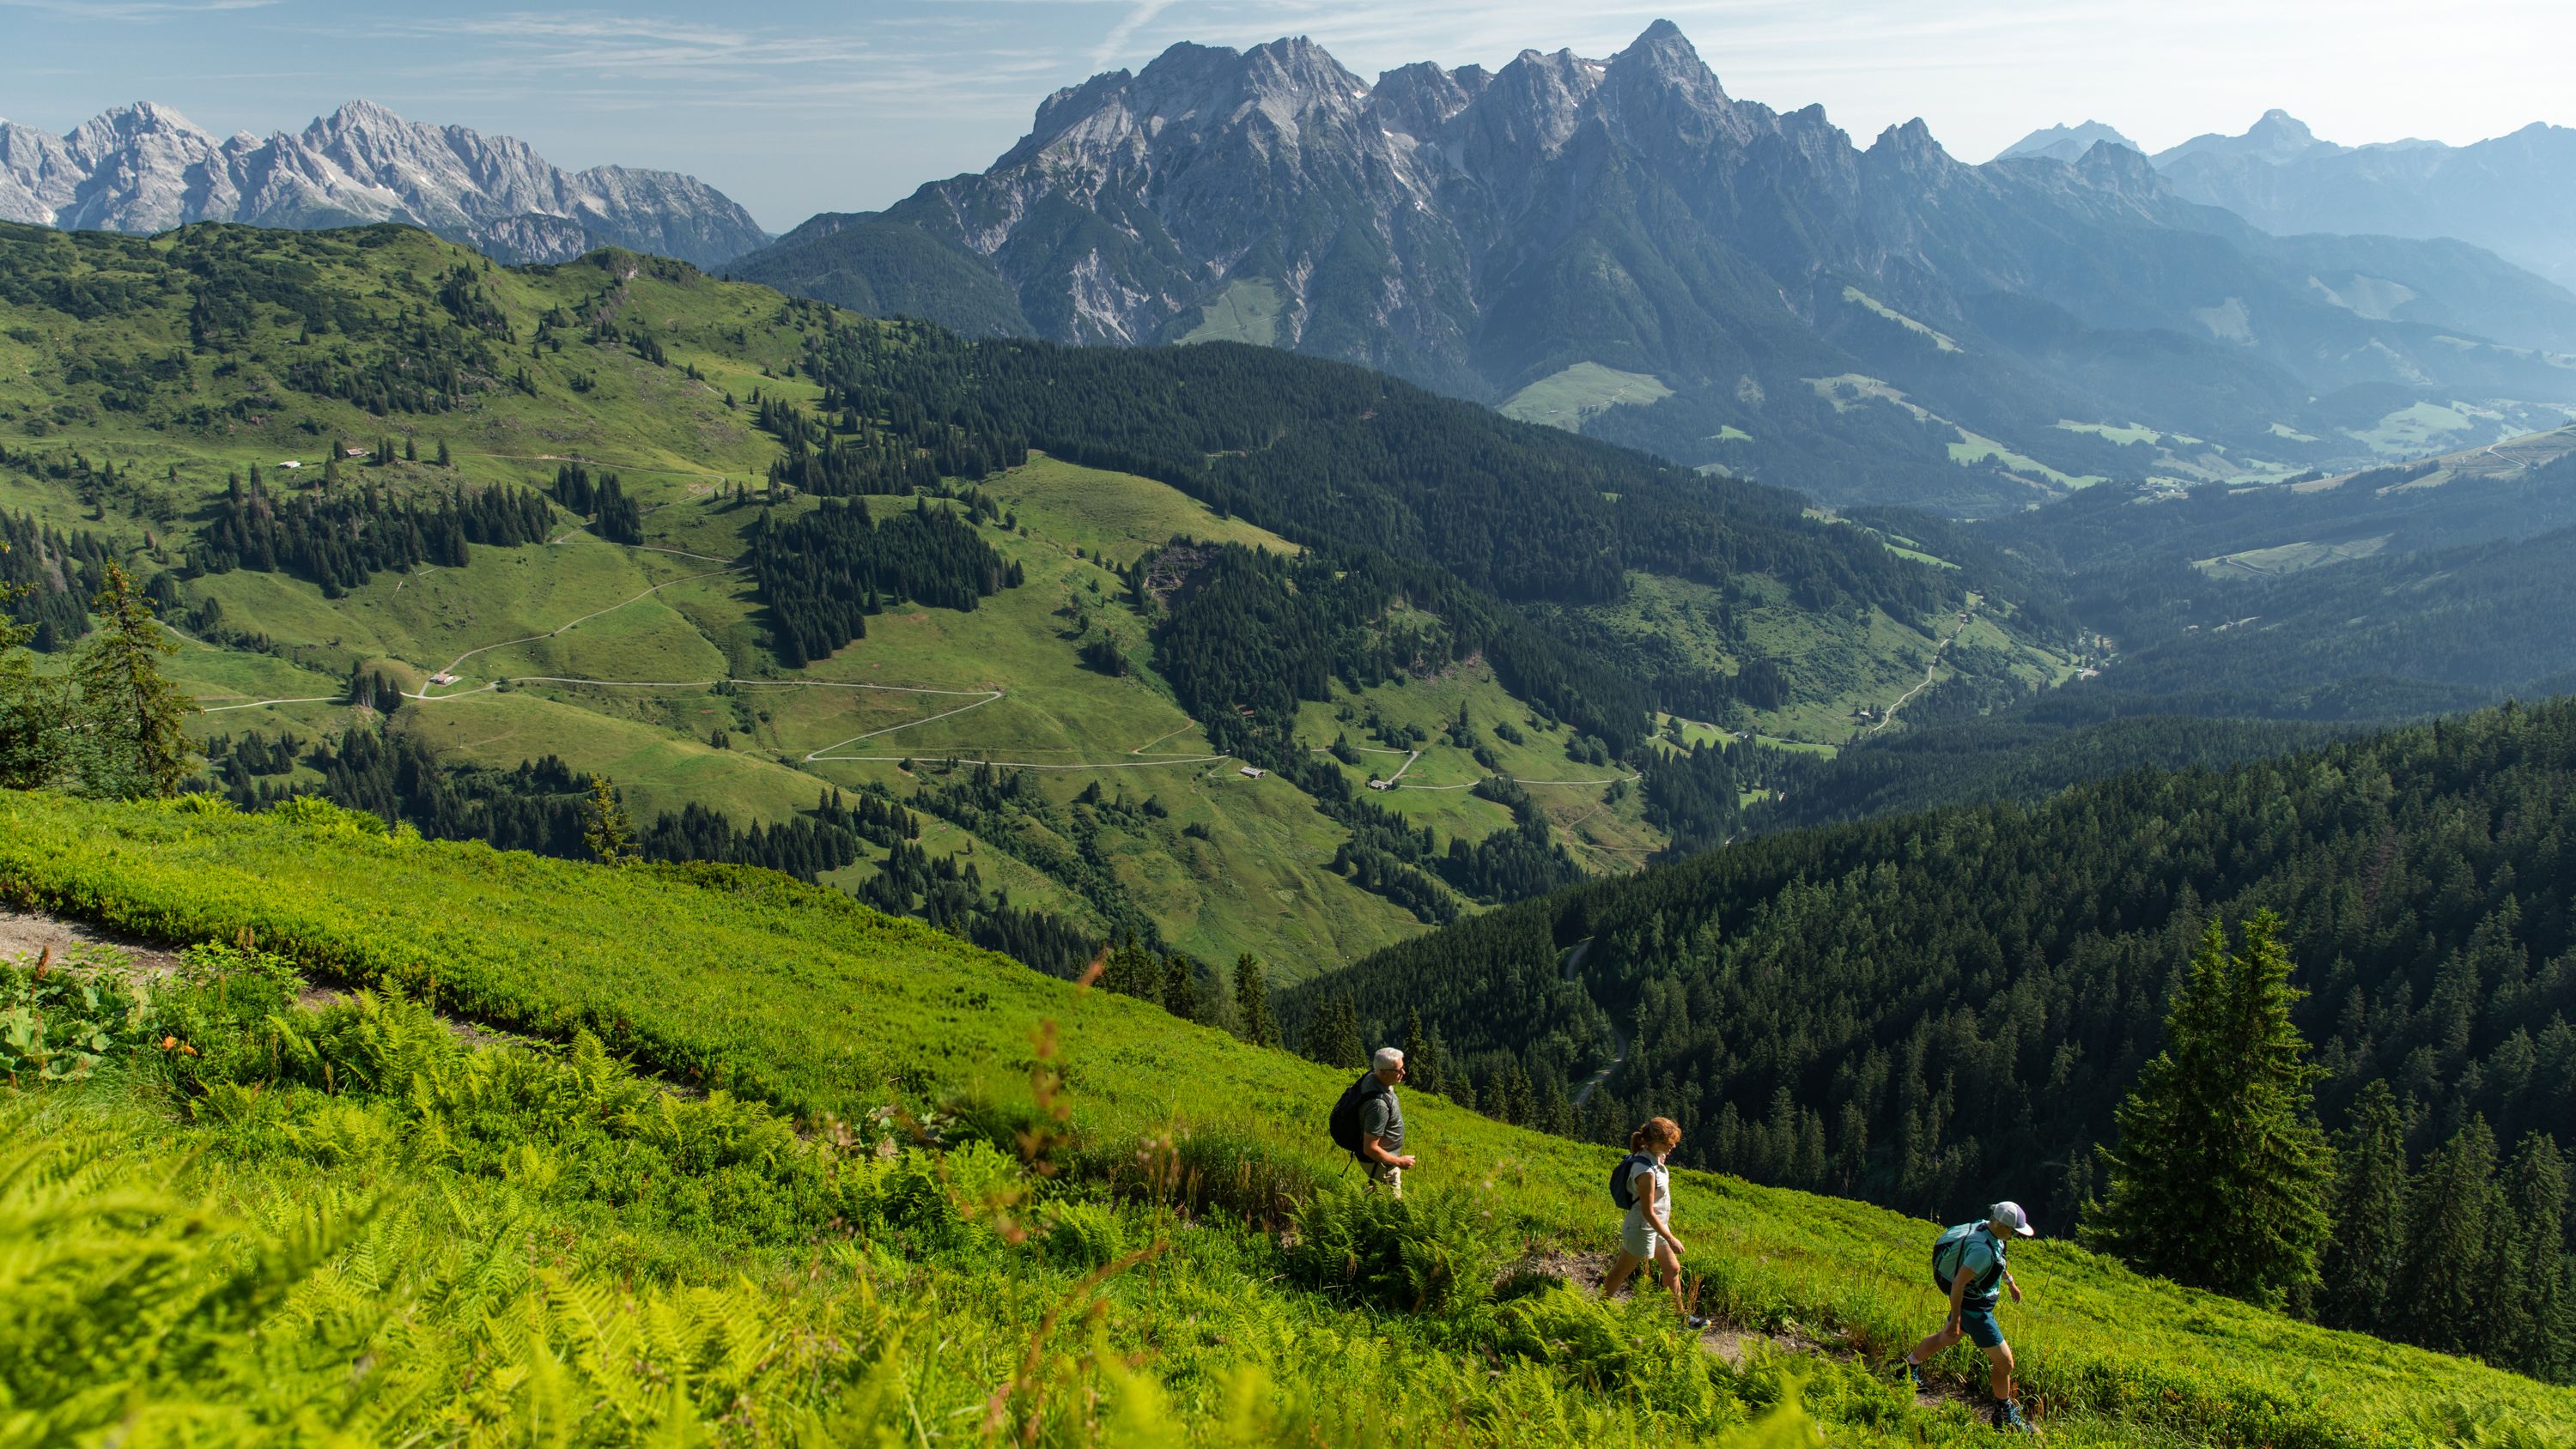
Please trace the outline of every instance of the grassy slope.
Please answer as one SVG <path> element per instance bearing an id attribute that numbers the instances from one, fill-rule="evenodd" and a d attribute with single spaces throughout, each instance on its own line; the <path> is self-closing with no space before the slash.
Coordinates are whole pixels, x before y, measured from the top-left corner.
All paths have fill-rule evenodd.
<path id="1" fill-rule="evenodd" d="M 238 571 L 182 584 L 183 596 L 221 601 L 228 625 L 269 635 L 274 654 L 190 649 L 175 667 L 210 706 L 330 697 L 354 667 L 381 668 L 414 689 L 443 667 L 461 676 L 400 721 L 461 758 L 498 765 L 553 751 L 577 769 L 611 772 L 647 814 L 695 802 L 774 822 L 828 785 L 877 781 L 909 794 L 901 761 L 957 756 L 1087 768 L 1045 772 L 1042 788 L 1060 804 L 1095 779 L 1156 796 L 1175 813 L 1146 831 L 1112 827 L 1102 843 L 1117 879 L 1187 951 L 1218 961 L 1249 949 L 1291 977 L 1347 960 L 1421 927 L 1410 915 L 1325 869 L 1345 834 L 1284 785 L 1242 790 L 1151 671 L 1148 631 L 1110 570 L 1179 535 L 1287 551 L 1288 542 L 1154 481 L 1044 458 L 982 483 L 1020 525 L 985 533 L 1029 578 L 971 613 L 912 611 L 872 620 L 869 636 L 794 678 L 884 689 L 760 689 L 757 728 L 739 728 L 713 680 L 775 674 L 747 579 L 726 569 L 760 509 L 731 495 L 763 477 L 777 446 L 752 426 L 752 392 L 812 405 L 816 389 L 786 375 L 811 317 L 764 288 L 715 281 L 613 254 L 552 268 L 501 269 L 417 231 L 377 228 L 335 233 L 198 232 L 144 241 L 10 229 L 0 243 L 44 247 L 47 266 L 83 282 L 152 281 L 146 300 L 79 321 L 36 304 L 0 303 L 0 434 L 12 451 L 113 461 L 127 482 L 83 497 L 74 484 L 0 467 L 0 504 L 127 545 L 185 545 L 193 517 L 229 474 L 261 465 L 274 489 L 310 484 L 334 440 L 412 439 L 425 459 L 447 442 L 456 468 L 409 462 L 344 469 L 352 481 L 408 493 L 478 483 L 542 484 L 566 457 L 617 471 L 644 508 L 645 548 L 605 544 L 565 515 L 548 545 L 475 549 L 466 567 L 379 577 L 336 601 L 287 576 Z M 446 413 L 384 417 L 282 384 L 299 360 L 386 346 L 403 314 L 443 319 L 437 279 L 467 265 L 511 331 L 493 342 L 496 370 L 526 369 L 534 395 L 494 382 Z M 1859 625 L 1807 616 L 1762 579 L 1748 578 L 1757 644 L 1796 652 L 1798 699 L 1752 723 L 1764 735 L 1840 740 L 1857 704 L 1886 704 L 1920 678 L 1920 636 L 1885 619 Z M 305 341 L 293 314 L 259 306 L 246 333 L 191 349 L 188 289 L 154 266 L 205 234 L 247 239 L 260 256 L 301 262 L 366 319 Z M 1591 869 L 1623 869 L 1664 842 L 1625 804 L 1591 787 L 1544 786 L 1537 793 L 1569 848 Z M 951 826 L 924 841 L 942 854 L 968 854 L 1017 900 L 1088 917 L 1076 894 Z M 209 713 L 200 731 L 325 730 L 341 717 L 327 699 Z M 1393 809 L 1479 839 L 1503 812 L 1458 790 L 1397 793 Z M 1706 602 L 1697 586 L 1640 576 L 1638 598 L 1607 612 L 1613 632 L 1662 631 L 1662 613 Z M 1658 391 L 1652 378 L 1578 370 L 1552 381 L 1576 410 Z M 121 398 L 83 370 L 102 359 L 157 365 L 187 358 L 185 380 Z M 1620 772 L 1566 761 L 1560 738 L 1504 765 L 1523 778 L 1591 781 Z M 650 332 L 669 365 L 585 337 L 582 320 L 603 297 L 609 321 Z M 1135 668 L 1120 680 L 1083 669 L 1075 650 L 1105 632 Z M 1424 785 L 1465 785 L 1474 775 L 1464 753 L 1433 751 L 1416 769 Z M 1478 717 L 1517 718 L 1526 711 L 1483 675 L 1471 702 Z M 911 723 L 973 698 L 897 691 L 1002 689 L 1007 697 L 946 719 Z M 1390 711 L 1437 726 L 1423 700 L 1454 689 L 1432 680 Z M 652 689 L 529 682 L 533 675 L 654 683 Z M 1690 664 L 1734 668 L 1715 648 L 1693 650 Z M 549 312 L 576 319 L 534 345 Z"/>
<path id="2" fill-rule="evenodd" d="M 1321 1120 L 1340 1075 L 1230 1040 L 1121 998 L 1090 996 L 920 928 L 781 881 L 649 867 L 616 872 L 463 846 L 388 840 L 339 826 L 0 794 L 0 896 L 172 941 L 231 940 L 244 931 L 327 976 L 436 992 L 440 1003 L 553 1036 L 585 1023 L 645 1064 L 684 1078 L 728 1085 L 799 1112 L 855 1116 L 884 1099 L 1010 1098 L 1029 1069 L 1032 1025 L 1060 1022 L 1080 1130 L 1102 1148 L 1148 1134 L 1247 1136 L 1268 1159 L 1333 1176 Z M 2436 1445 L 2421 1415 L 2453 1402 L 2509 1415 L 2548 1443 L 2576 1442 L 2576 1395 L 2424 1352 L 2311 1328 L 2222 1299 L 2140 1280 L 2110 1261 L 2043 1239 L 2017 1258 L 2030 1301 L 2006 1312 L 2032 1393 L 2050 1410 L 2053 1437 L 2072 1444 Z M 1912 1339 L 1938 1314 L 1919 1261 L 1931 1228 L 1873 1208 L 1684 1172 L 1676 1196 L 1707 1304 L 1740 1323 L 1884 1356 Z M 1596 1254 L 1610 1241 L 1613 1214 L 1598 1201 L 1606 1152 L 1521 1132 L 1417 1095 L 1412 1112 L 1419 1194 L 1462 1193 L 1533 1250 Z M 1196 1307 L 1140 1282 L 1121 1332 L 1205 1373 L 1212 1300 Z M 1959 1424 L 1843 1388 L 1833 1442 L 1949 1442 Z M 1425 1383 L 1438 1349 L 1397 1319 L 1381 1345 L 1331 1372 Z M 1594 1439 L 1560 1402 L 1448 1437 L 1511 1441 Z M 1004 1374 L 1005 1356 L 979 1351 L 962 1392 L 947 1369 L 933 1402 L 972 1402 Z M 923 1267 L 909 1291 L 992 1305 L 992 1292 Z M 1347 1325 L 1311 1318 L 1309 1330 L 1346 1344 Z M 986 1311 L 1026 1319 L 1026 1294 Z M 1500 1393 L 1469 1375 L 1457 1394 Z"/>
<path id="3" fill-rule="evenodd" d="M 288 575 L 236 571 L 183 585 L 274 640 L 275 655 L 190 647 L 173 669 L 210 706 L 320 697 L 326 701 L 221 710 L 196 723 L 202 733 L 334 729 L 344 713 L 332 703 L 353 666 L 380 667 L 414 688 L 449 666 L 460 681 L 398 719 L 459 760 L 506 765 L 548 753 L 614 776 L 644 815 L 705 802 L 747 821 L 784 819 L 829 785 L 879 779 L 908 795 L 907 754 L 1115 766 L 1097 777 L 1173 798 L 1165 829 L 1111 840 L 1121 879 L 1182 947 L 1214 961 L 1252 950 L 1289 978 L 1349 960 L 1420 928 L 1409 914 L 1323 870 L 1344 834 L 1286 786 L 1251 794 L 1159 757 L 1205 756 L 1208 746 L 1150 673 L 1147 631 L 1100 560 L 1123 564 L 1178 535 L 1293 552 L 1288 542 L 1154 481 L 1043 458 L 986 482 L 1022 530 L 986 533 L 1030 578 L 973 613 L 914 611 L 880 618 L 868 638 L 790 678 L 845 684 L 1008 692 L 993 706 L 830 752 L 882 760 L 807 762 L 806 754 L 967 701 L 886 691 L 757 689 L 767 721 L 723 751 L 707 743 L 733 712 L 704 687 L 731 674 L 771 670 L 748 579 L 726 570 L 759 508 L 731 501 L 734 485 L 759 481 L 778 450 L 741 405 L 756 390 L 810 404 L 813 387 L 773 375 L 798 352 L 792 317 L 768 289 L 637 271 L 611 255 L 600 263 L 477 273 L 524 343 L 543 315 L 616 289 L 615 321 L 651 326 L 670 366 L 567 334 L 561 350 L 504 349 L 505 366 L 527 366 L 538 394 L 488 389 L 450 415 L 378 418 L 344 402 L 267 388 L 286 402 L 259 422 L 196 429 L 173 421 L 182 404 L 224 405 L 310 349 L 273 318 L 224 353 L 240 366 L 136 412 L 101 406 L 99 389 L 65 375 L 66 358 L 186 351 L 187 295 L 71 327 L 56 314 L 0 302 L 0 335 L 30 329 L 0 383 L 0 427 L 38 420 L 19 448 L 113 460 L 153 491 L 86 502 L 65 483 L 0 469 L 0 505 L 136 545 L 185 533 L 187 516 L 232 473 L 260 465 L 276 488 L 313 476 L 332 438 L 415 437 L 425 460 L 448 441 L 456 468 L 402 462 L 347 470 L 351 479 L 401 491 L 490 482 L 541 486 L 565 457 L 616 470 L 644 508 L 645 548 L 604 544 L 566 515 L 548 546 L 474 549 L 467 567 L 380 576 L 336 601 Z M 265 237 L 320 270 L 332 290 L 436 313 L 423 288 L 472 254 L 413 231 Z M 967 855 L 1016 902 L 1087 918 L 1079 897 L 989 843 L 934 821 L 921 843 L 934 854 Z M 1114 681 L 1080 667 L 1061 611 L 1078 601 L 1141 670 Z M 498 682 L 546 675 L 686 686 L 646 689 Z M 1059 801 L 1079 792 L 1091 774 L 1060 771 L 1044 782 Z M 126 275 L 133 264 L 102 251 L 90 271 Z M 1177 836 L 1191 822 L 1208 828 L 1206 841 Z"/>

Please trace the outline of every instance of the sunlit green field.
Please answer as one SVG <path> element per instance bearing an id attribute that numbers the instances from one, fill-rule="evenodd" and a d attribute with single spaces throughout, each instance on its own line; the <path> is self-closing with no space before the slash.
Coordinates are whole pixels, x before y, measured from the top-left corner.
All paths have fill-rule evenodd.
<path id="1" fill-rule="evenodd" d="M 575 1418 L 609 1439 L 737 1414 L 738 1437 L 786 1443 L 976 1437 L 992 1404 L 1044 1443 L 1809 1443 L 1790 1416 L 1738 1438 L 1794 1397 L 1830 1444 L 1975 1444 L 1965 1351 L 1937 1364 L 1941 1395 L 1921 1404 L 1892 1388 L 1884 1364 L 1938 1318 L 1919 1260 L 1935 1227 L 1870 1207 L 1679 1172 L 1675 1198 L 1701 1305 L 1726 1331 L 1699 1343 L 1646 1305 L 1603 1312 L 1581 1286 L 1616 1234 L 1599 1182 L 1610 1156 L 1412 1095 L 1406 1213 L 1375 1212 L 1346 1196 L 1321 1121 L 1342 1076 L 1057 980 L 774 876 L 720 868 L 603 868 L 392 838 L 326 809 L 286 818 L 0 794 L 0 896 L 169 942 L 254 942 L 324 979 L 433 996 L 442 1009 L 560 1042 L 587 1028 L 607 1046 L 563 1058 L 505 1045 L 467 1056 L 431 1018 L 362 1004 L 315 1017 L 205 997 L 184 1002 L 195 1058 L 172 1095 L 157 1038 L 107 1060 L 95 1087 L 0 1093 L 0 1152 L 105 1152 L 94 1176 L 0 1176 L 19 1260 L 93 1274 L 162 1251 L 178 1294 L 254 1263 L 272 1284 L 240 1298 L 254 1341 L 182 1317 L 162 1338 L 206 1349 L 192 1373 L 156 1367 L 149 1338 L 110 1319 L 81 1355 L 21 1353 L 16 1409 L 84 1423 L 81 1390 L 128 1384 L 115 1411 L 154 1426 L 177 1405 L 213 1425 L 337 1415 L 394 1437 Z M 2576 1393 L 2139 1279 L 2114 1263 L 2043 1237 L 2015 1255 L 2028 1302 L 2003 1310 L 2045 1435 L 2074 1445 L 2558 1445 L 2576 1436 Z M 1416 1254 L 1413 1279 L 1350 1279 L 1300 1246 L 1321 1236 L 1359 1253 Z M 1029 1179 L 1017 1162 L 1051 1101 L 1070 1108 L 1053 1175 Z M 692 1088 L 678 1096 L 624 1078 L 614 1056 Z M 191 1212 L 207 1248 L 166 1256 Z M 925 1154 L 897 1123 L 938 1123 Z"/>

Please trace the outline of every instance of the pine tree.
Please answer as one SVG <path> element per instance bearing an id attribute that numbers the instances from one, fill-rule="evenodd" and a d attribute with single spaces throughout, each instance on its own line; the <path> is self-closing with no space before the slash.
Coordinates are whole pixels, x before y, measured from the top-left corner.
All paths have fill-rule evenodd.
<path id="1" fill-rule="evenodd" d="M 2498 1285 L 2513 1301 L 2495 1315 L 2507 1327 L 2489 1346 L 2490 1358 L 2547 1381 L 2563 1383 L 2576 1368 L 2576 1321 L 2571 1321 L 2570 1266 L 2564 1247 L 2567 1184 L 2565 1160 L 2551 1135 L 2534 1131 L 2520 1143 L 2503 1185 L 2504 1219 L 2514 1240 L 2510 1256 L 2513 1267 L 2511 1279 Z"/>
<path id="2" fill-rule="evenodd" d="M 2477 1340 L 2480 1320 L 2490 1292 L 2480 1280 L 2490 1260 L 2490 1236 L 2497 1228 L 2504 1204 L 2493 1180 L 2496 1157 L 2495 1137 L 2482 1116 L 2477 1116 L 2429 1158 L 2413 1182 L 2409 1197 L 2406 1254 L 2402 1277 L 2405 1287 L 2391 1314 L 2408 1341 L 2447 1352 L 2467 1352 Z"/>
<path id="3" fill-rule="evenodd" d="M 1198 1017 L 1198 1004 L 1193 964 L 1187 956 L 1176 953 L 1166 957 L 1162 1001 L 1165 1010 L 1175 1017 L 1195 1021 Z"/>
<path id="4" fill-rule="evenodd" d="M 200 709 L 162 673 L 162 657 L 178 653 L 156 622 L 150 604 L 119 565 L 109 564 L 92 607 L 100 622 L 71 669 L 78 699 L 77 766 L 85 793 L 118 798 L 176 795 L 194 762 L 183 721 Z"/>
<path id="5" fill-rule="evenodd" d="M 443 437 L 438 444 L 436 458 L 437 467 L 444 468 L 452 467 L 452 459 L 448 443 Z"/>
<path id="6" fill-rule="evenodd" d="M 406 462 L 416 462 L 418 457 L 415 437 L 407 436 L 404 442 L 403 457 Z"/>
<path id="7" fill-rule="evenodd" d="M 2338 1156 L 2339 1175 L 2333 1204 L 2334 1233 L 2322 1256 L 2319 1318 L 2330 1326 L 2383 1332 L 2405 1247 L 2407 1180 L 2405 1124 L 2387 1081 L 2376 1078 L 2364 1086 Z"/>
<path id="8" fill-rule="evenodd" d="M 1240 954 L 1234 969 L 1234 988 L 1238 1020 L 1237 1029 L 1243 1040 L 1256 1046 L 1275 1047 L 1279 1045 L 1279 1033 L 1267 999 L 1266 969 L 1252 954 Z"/>
<path id="9" fill-rule="evenodd" d="M 1356 1070 L 1367 1060 L 1352 995 L 1347 991 L 1335 993 L 1324 1002 L 1308 1025 L 1303 1040 L 1304 1055 L 1327 1066 Z"/>
<path id="10" fill-rule="evenodd" d="M 585 810 L 584 843 L 598 862 L 621 867 L 633 858 L 634 829 L 613 785 L 604 775 L 594 774 L 589 779 L 590 793 Z"/>
<path id="11" fill-rule="evenodd" d="M 2289 984 L 2290 962 L 2279 940 L 2280 922 L 2266 910 L 2244 925 L 2241 948 L 2231 953 L 2223 926 L 2211 921 L 2166 1021 L 2166 1048 L 2144 1068 L 2139 1086 L 2118 1109 L 2119 1147 L 2103 1154 L 2110 1188 L 2086 1236 L 2145 1271 L 2272 1305 L 2316 1279 L 2318 1255 L 2331 1226 L 2326 1207 L 2334 1157 L 2313 1114 L 2313 1082 L 2319 1074 L 2288 1012 L 2302 994 Z"/>
<path id="12" fill-rule="evenodd" d="M 1100 984 L 1106 989 L 1159 1004 L 1164 1000 L 1164 980 L 1162 968 L 1151 952 L 1131 935 L 1109 953 Z"/>
<path id="13" fill-rule="evenodd" d="M 1426 1035 L 1418 1008 L 1409 1011 L 1406 1031 L 1402 1043 L 1406 1058 L 1408 1084 L 1424 1092 L 1442 1092 L 1444 1075 L 1440 1052 L 1433 1039 Z"/>
<path id="14" fill-rule="evenodd" d="M 6 609 L 33 587 L 0 584 L 0 788 L 33 789 L 52 783 L 62 768 L 65 745 L 63 698 L 54 681 L 35 672 L 32 658 L 23 647 L 37 632 L 18 623 Z"/>

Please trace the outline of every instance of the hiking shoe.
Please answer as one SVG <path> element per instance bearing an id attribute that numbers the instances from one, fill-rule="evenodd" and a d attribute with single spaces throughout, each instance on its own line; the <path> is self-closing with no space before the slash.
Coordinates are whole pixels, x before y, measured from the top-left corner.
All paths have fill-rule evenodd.
<path id="1" fill-rule="evenodd" d="M 1997 1405 L 1993 1419 L 1993 1427 L 1999 1431 L 2011 1433 L 2029 1433 L 2034 1431 L 2015 1401 L 2006 1401 Z"/>
<path id="2" fill-rule="evenodd" d="M 1706 1316 L 1686 1315 L 1685 1320 L 1687 1328 L 1693 1331 L 1700 1331 L 1706 1329 L 1712 1321 Z"/>
<path id="3" fill-rule="evenodd" d="M 1918 1394 L 1928 1394 L 1930 1390 L 1929 1385 L 1919 1365 L 1909 1360 L 1901 1363 L 1902 1376 L 1912 1391 Z"/>

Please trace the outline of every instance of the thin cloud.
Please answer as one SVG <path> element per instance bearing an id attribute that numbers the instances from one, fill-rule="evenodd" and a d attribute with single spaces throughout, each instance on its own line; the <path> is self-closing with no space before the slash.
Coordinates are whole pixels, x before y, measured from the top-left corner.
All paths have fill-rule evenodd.
<path id="1" fill-rule="evenodd" d="M 1092 65 L 1106 67 L 1121 53 L 1138 30 L 1153 21 L 1172 6 L 1175 0 L 1136 0 L 1124 17 L 1111 28 L 1091 54 Z"/>

